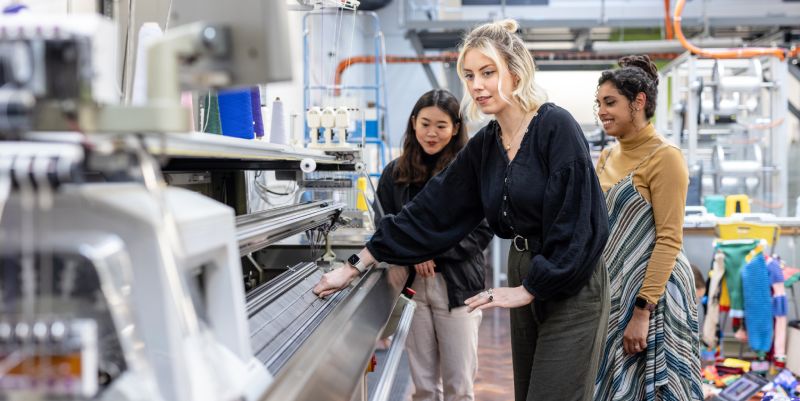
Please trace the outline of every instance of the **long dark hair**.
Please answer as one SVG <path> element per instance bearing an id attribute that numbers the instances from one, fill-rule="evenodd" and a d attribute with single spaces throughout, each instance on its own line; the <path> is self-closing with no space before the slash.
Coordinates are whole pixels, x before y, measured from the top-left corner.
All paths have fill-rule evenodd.
<path id="1" fill-rule="evenodd" d="M 432 176 L 444 169 L 467 142 L 466 128 L 461 118 L 459 102 L 453 94 L 446 90 L 436 89 L 423 94 L 416 103 L 409 117 L 403 141 L 402 154 L 398 159 L 393 175 L 397 184 L 423 184 Z M 437 107 L 449 116 L 456 131 L 453 137 L 441 152 L 436 165 L 432 171 L 428 171 L 429 169 L 423 161 L 424 150 L 417 140 L 415 133 L 414 122 L 421 109 L 432 106 Z"/>
<path id="2" fill-rule="evenodd" d="M 654 116 L 656 104 L 656 100 L 659 80 L 657 67 L 650 59 L 647 55 L 633 55 L 620 58 L 617 64 L 622 68 L 603 72 L 598 82 L 598 86 L 610 80 L 614 85 L 631 103 L 631 113 L 633 113 L 633 104 L 639 92 L 646 94 L 646 102 L 644 107 L 645 117 L 649 120 Z"/>

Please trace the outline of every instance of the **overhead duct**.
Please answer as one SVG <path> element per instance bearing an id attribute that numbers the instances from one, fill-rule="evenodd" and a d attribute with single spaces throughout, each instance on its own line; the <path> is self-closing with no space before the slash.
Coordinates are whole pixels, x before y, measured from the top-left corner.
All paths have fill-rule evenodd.
<path id="1" fill-rule="evenodd" d="M 597 41 L 592 43 L 592 50 L 598 54 L 630 54 L 653 53 L 680 53 L 686 50 L 679 40 L 642 40 L 640 41 Z M 741 38 L 704 38 L 693 41 L 698 45 L 707 48 L 730 48 L 742 46 L 743 42 Z"/>

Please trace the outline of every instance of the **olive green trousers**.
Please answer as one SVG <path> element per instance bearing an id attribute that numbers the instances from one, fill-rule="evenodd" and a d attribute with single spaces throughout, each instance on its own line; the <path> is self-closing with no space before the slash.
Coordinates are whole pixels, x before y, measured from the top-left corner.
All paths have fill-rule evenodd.
<path id="1" fill-rule="evenodd" d="M 520 401 L 591 401 L 593 394 L 596 376 L 599 366 L 600 354 L 606 338 L 609 309 L 609 284 L 606 267 L 600 259 L 590 280 L 576 295 L 565 299 L 543 301 L 535 300 L 532 304 L 510 310 L 515 400 Z M 530 251 L 518 251 L 512 244 L 508 261 L 508 282 L 510 287 L 519 286 L 528 273 L 532 257 Z"/>

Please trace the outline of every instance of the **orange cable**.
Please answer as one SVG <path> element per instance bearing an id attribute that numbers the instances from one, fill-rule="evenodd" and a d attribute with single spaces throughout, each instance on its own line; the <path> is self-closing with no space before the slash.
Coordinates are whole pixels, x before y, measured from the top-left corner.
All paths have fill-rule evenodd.
<path id="1" fill-rule="evenodd" d="M 341 91 L 340 87 L 344 71 L 352 65 L 361 63 L 368 64 L 375 63 L 375 56 L 355 56 L 344 59 L 338 63 L 335 74 L 334 83 L 334 96 L 339 96 Z M 386 56 L 386 63 L 422 63 L 445 62 L 455 62 L 457 59 L 457 53 L 445 53 L 439 56 L 408 57 L 404 56 Z"/>
<path id="2" fill-rule="evenodd" d="M 674 39 L 673 26 L 672 22 L 670 19 L 670 0 L 664 0 L 665 15 L 664 16 L 665 20 L 666 40 L 670 40 Z"/>
<path id="3" fill-rule="evenodd" d="M 676 6 L 673 19 L 674 29 L 676 35 L 682 46 L 693 53 L 703 57 L 716 59 L 749 58 L 760 56 L 777 56 L 780 60 L 784 60 L 787 52 L 783 49 L 777 48 L 746 48 L 722 50 L 706 50 L 698 47 L 690 43 L 685 37 L 682 31 L 681 22 L 681 15 L 685 4 L 685 0 L 677 0 Z"/>

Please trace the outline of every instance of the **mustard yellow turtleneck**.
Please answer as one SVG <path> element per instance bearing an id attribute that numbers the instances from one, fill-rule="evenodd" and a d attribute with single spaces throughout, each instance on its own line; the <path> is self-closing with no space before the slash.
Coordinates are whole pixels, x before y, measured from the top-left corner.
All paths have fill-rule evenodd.
<path id="1" fill-rule="evenodd" d="M 657 303 L 663 293 L 682 246 L 684 212 L 688 186 L 688 169 L 680 149 L 671 144 L 658 149 L 662 145 L 669 142 L 656 132 L 654 126 L 650 124 L 635 135 L 618 138 L 619 144 L 606 149 L 602 152 L 598 162 L 598 175 L 603 192 L 607 191 L 636 168 L 633 178 L 633 183 L 637 190 L 652 206 L 656 232 L 656 243 L 649 261 L 643 284 L 638 295 L 651 303 Z"/>

